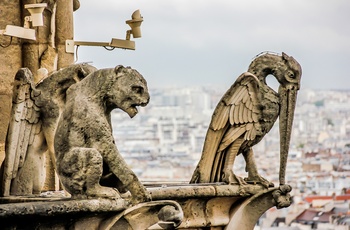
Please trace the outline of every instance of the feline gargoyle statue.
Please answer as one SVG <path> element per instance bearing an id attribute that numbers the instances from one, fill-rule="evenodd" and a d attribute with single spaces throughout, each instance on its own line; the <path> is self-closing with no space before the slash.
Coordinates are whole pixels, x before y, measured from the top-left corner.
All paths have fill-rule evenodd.
<path id="1" fill-rule="evenodd" d="M 132 198 L 131 203 L 138 203 L 150 200 L 150 195 L 134 173 L 128 166 L 120 154 L 115 144 L 111 125 L 110 114 L 113 109 L 118 108 L 127 113 L 132 119 L 138 112 L 136 106 L 146 106 L 150 98 L 146 81 L 137 71 L 129 67 L 124 67 L 119 65 L 114 68 L 98 70 L 89 75 L 81 81 L 68 89 L 66 99 L 66 103 L 56 131 L 55 140 L 56 166 L 61 182 L 66 190 L 74 197 L 80 198 L 99 197 L 120 197 L 118 192 L 130 191 Z"/>

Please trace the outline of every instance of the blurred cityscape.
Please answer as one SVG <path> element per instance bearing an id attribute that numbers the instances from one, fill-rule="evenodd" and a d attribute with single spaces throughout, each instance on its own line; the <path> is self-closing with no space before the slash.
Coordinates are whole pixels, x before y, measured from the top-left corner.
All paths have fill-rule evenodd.
<path id="1" fill-rule="evenodd" d="M 350 91 L 320 90 L 303 89 L 299 92 L 296 108 L 287 171 L 287 183 L 293 187 L 292 195 L 293 203 L 290 208 L 278 210 L 274 208 L 265 213 L 256 229 L 350 229 L 350 215 L 349 210 L 350 188 Z M 113 133 L 119 150 L 127 162 L 143 182 L 188 182 L 199 160 L 206 133 L 214 108 L 228 87 L 213 87 L 171 88 L 162 88 L 150 90 L 151 97 L 150 104 L 143 108 L 139 108 L 139 114 L 131 120 L 126 113 L 119 110 L 114 110 L 112 116 Z M 259 144 L 253 148 L 259 171 L 261 175 L 278 185 L 279 159 L 279 136 L 278 121 L 274 127 Z M 235 174 L 245 177 L 245 163 L 242 156 L 237 156 L 234 167 Z"/>

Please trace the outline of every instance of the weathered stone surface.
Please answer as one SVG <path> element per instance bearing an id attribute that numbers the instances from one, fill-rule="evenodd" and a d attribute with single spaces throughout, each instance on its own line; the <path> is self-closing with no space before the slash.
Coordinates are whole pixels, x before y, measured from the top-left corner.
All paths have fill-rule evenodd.
<path id="1" fill-rule="evenodd" d="M 11 104 L 12 92 L 11 94 L 8 92 L 2 92 L 5 94 L 0 94 L 0 122 L 1 126 L 0 131 L 0 136 L 1 138 L 0 143 L 4 144 L 7 131 L 7 125 L 9 121 L 11 108 Z"/>
<path id="2" fill-rule="evenodd" d="M 56 30 L 55 43 L 58 55 L 57 69 L 60 69 L 68 66 L 74 63 L 74 54 L 68 53 L 66 51 L 66 46 L 65 44 L 66 40 L 73 40 L 74 36 L 73 23 L 73 15 L 74 5 L 77 7 L 77 4 L 72 0 L 61 0 L 57 2 L 56 19 Z"/>
<path id="3" fill-rule="evenodd" d="M 4 143 L 0 143 L 0 163 L 1 165 L 5 157 L 5 144 Z"/>
<path id="4" fill-rule="evenodd" d="M 263 189 L 265 189 L 260 185 L 243 185 L 239 186 L 235 185 L 228 185 L 221 183 L 213 183 L 209 184 L 204 184 L 172 185 L 164 185 L 161 187 L 149 188 L 150 194 L 152 195 L 152 199 L 172 199 L 191 198 L 218 197 L 216 196 L 225 197 L 225 196 L 232 197 L 232 196 L 239 197 L 247 197 L 257 193 Z"/>
<path id="5" fill-rule="evenodd" d="M 144 187 L 139 181 L 137 177 L 128 166 L 118 151 L 116 146 L 114 140 L 110 118 L 110 112 L 117 107 L 127 113 L 131 117 L 135 116 L 138 112 L 136 106 L 146 106 L 149 100 L 149 95 L 147 85 L 145 79 L 135 70 L 128 67 L 118 66 L 114 68 L 98 70 L 67 90 L 66 102 L 60 119 L 55 137 L 55 150 L 57 158 L 56 164 L 58 173 L 62 183 L 67 191 L 74 197 L 118 197 L 119 195 L 116 190 L 110 187 L 101 186 L 100 184 L 114 187 L 118 187 L 119 191 L 129 190 L 132 195 L 132 202 L 136 203 L 150 200 L 149 195 Z M 107 177 L 110 178 L 108 183 L 102 180 Z M 121 182 L 122 187 L 118 186 L 118 182 Z"/>
<path id="6" fill-rule="evenodd" d="M 21 203 L 1 204 L 0 207 L 0 218 L 7 217 L 15 217 L 35 215 L 40 216 L 55 216 L 68 214 L 81 213 L 108 212 L 113 212 L 124 210 L 129 204 L 122 199 L 110 200 L 112 199 L 100 199 L 78 200 L 62 199 L 64 200 L 52 201 L 41 201 Z"/>

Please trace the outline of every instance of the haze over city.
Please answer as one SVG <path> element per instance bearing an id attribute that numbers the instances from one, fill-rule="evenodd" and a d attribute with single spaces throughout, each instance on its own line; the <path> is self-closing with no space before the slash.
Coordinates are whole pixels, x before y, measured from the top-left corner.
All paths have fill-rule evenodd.
<path id="1" fill-rule="evenodd" d="M 302 88 L 323 89 L 350 89 L 350 82 L 347 67 L 350 62 L 350 27 L 346 25 L 350 20 L 350 2 L 346 0 L 328 1 L 324 0 L 292 1 L 268 0 L 264 1 L 258 0 L 239 1 L 177 0 L 162 1 L 158 0 L 140 1 L 103 0 L 98 2 L 90 0 L 81 1 L 81 8 L 74 13 L 75 25 L 75 40 L 84 41 L 98 41 L 109 42 L 113 38 L 125 39 L 126 32 L 129 28 L 125 21 L 131 19 L 131 14 L 139 8 L 144 20 L 141 26 L 142 37 L 137 39 L 130 38 L 136 42 L 136 51 L 117 49 L 110 52 L 101 47 L 79 47 L 78 51 L 77 62 L 90 62 L 98 68 L 108 68 L 120 64 L 137 69 L 147 80 L 150 88 L 161 86 L 188 86 L 197 84 L 204 85 L 231 85 L 240 74 L 246 70 L 254 56 L 264 51 L 283 52 L 294 57 L 303 67 Z"/>

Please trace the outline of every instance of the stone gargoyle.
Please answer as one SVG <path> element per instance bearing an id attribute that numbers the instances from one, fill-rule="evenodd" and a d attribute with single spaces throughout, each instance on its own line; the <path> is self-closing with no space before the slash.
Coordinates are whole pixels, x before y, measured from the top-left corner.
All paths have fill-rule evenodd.
<path id="1" fill-rule="evenodd" d="M 61 182 L 66 190 L 75 198 L 106 197 L 118 198 L 120 196 L 119 192 L 130 191 L 132 198 L 131 203 L 137 203 L 151 200 L 150 196 L 146 189 L 140 182 L 135 174 L 128 166 L 120 154 L 115 144 L 111 125 L 110 114 L 113 109 L 118 108 L 127 113 L 130 117 L 134 117 L 138 113 L 137 106 L 146 106 L 150 98 L 146 81 L 137 71 L 129 67 L 117 66 L 114 68 L 97 70 L 69 88 L 66 94 L 66 102 L 61 116 L 58 125 L 55 137 L 56 168 Z"/>
<path id="2" fill-rule="evenodd" d="M 229 184 L 237 184 L 258 183 L 268 187 L 273 186 L 273 184 L 259 175 L 253 154 L 252 147 L 262 140 L 262 139 L 271 129 L 279 116 L 280 140 L 280 176 L 279 174 L 280 185 L 285 185 L 285 174 L 295 106 L 297 93 L 300 87 L 300 82 L 302 70 L 298 62 L 293 58 L 284 53 L 281 55 L 269 53 L 263 53 L 255 58 L 250 65 L 247 72 L 242 74 L 223 96 L 213 113 L 211 122 L 208 129 L 203 149 L 202 156 L 192 177 L 191 183 L 225 182 Z M 242 153 L 246 163 L 246 169 L 248 176 L 244 180 L 233 173 L 233 164 L 237 155 Z M 266 84 L 266 77 L 270 74 L 274 76 L 280 84 L 279 91 L 276 92 Z"/>
<path id="3" fill-rule="evenodd" d="M 54 137 L 61 109 L 66 99 L 66 92 L 69 87 L 82 79 L 89 74 L 97 69 L 91 65 L 85 64 L 76 64 L 54 72 L 42 81 L 35 85 L 31 71 L 27 68 L 23 68 L 18 71 L 15 77 L 13 91 L 12 112 L 7 134 L 5 151 L 6 155 L 1 168 L 2 185 L 1 183 L 1 196 L 18 195 L 26 195 L 39 194 L 44 184 L 46 175 L 45 168 L 45 155 L 50 156 L 52 162 L 55 162 L 54 147 Z M 47 150 L 50 154 L 44 154 Z"/>

